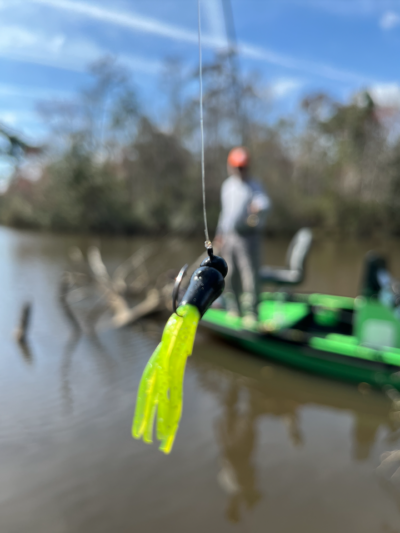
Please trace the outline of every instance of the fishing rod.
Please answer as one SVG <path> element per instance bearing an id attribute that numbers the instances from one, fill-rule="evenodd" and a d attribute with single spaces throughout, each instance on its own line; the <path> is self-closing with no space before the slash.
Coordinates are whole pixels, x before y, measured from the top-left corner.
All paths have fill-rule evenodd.
<path id="1" fill-rule="evenodd" d="M 245 145 L 247 141 L 248 131 L 247 121 L 242 107 L 241 99 L 243 92 L 243 87 L 240 78 L 238 56 L 238 48 L 237 35 L 235 27 L 234 18 L 231 0 L 222 0 L 224 18 L 226 35 L 228 46 L 228 56 L 230 64 L 230 74 L 233 93 L 236 119 L 238 128 L 238 132 L 240 139 L 239 144 Z"/>
<path id="2" fill-rule="evenodd" d="M 184 375 L 187 357 L 191 355 L 198 324 L 201 318 L 210 306 L 223 293 L 228 268 L 224 259 L 214 254 L 212 244 L 209 238 L 206 205 L 204 140 L 202 60 L 201 0 L 198 1 L 199 85 L 199 105 L 201 144 L 201 174 L 205 246 L 208 256 L 191 276 L 189 285 L 178 307 L 177 304 L 180 285 L 187 269 L 187 264 L 182 268 L 176 279 L 173 292 L 173 312 L 164 329 L 161 341 L 148 362 L 142 376 L 137 395 L 136 407 L 132 427 L 133 438 L 142 439 L 148 443 L 152 443 L 154 420 L 157 414 L 156 437 L 161 442 L 160 449 L 167 454 L 171 451 L 182 414 L 183 388 Z"/>

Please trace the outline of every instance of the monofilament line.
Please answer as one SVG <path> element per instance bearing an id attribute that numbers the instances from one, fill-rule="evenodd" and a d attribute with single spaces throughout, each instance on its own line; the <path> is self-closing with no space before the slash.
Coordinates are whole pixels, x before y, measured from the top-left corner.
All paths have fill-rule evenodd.
<path id="1" fill-rule="evenodd" d="M 204 229 L 206 241 L 206 247 L 210 247 L 210 243 L 208 231 L 206 204 L 205 177 L 205 168 L 204 145 L 204 132 L 203 109 L 203 92 L 202 69 L 202 45 L 201 34 L 202 36 L 201 27 L 201 0 L 198 0 L 198 35 L 199 57 L 199 96 L 200 118 L 201 140 L 201 163 L 202 185 L 203 207 Z"/>

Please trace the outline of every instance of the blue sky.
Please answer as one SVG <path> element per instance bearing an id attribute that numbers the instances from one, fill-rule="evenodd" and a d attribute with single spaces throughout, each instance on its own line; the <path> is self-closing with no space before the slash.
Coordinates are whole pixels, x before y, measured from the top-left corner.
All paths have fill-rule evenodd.
<path id="1" fill-rule="evenodd" d="M 136 85 L 154 99 L 160 89 L 160 74 L 163 60 L 168 56 L 179 56 L 193 63 L 197 61 L 197 0 L 83 0 L 0 0 L 0 121 L 23 132 L 32 140 L 45 133 L 35 110 L 36 101 L 55 97 L 66 98 L 86 82 L 85 66 L 105 54 L 113 54 L 130 68 Z M 258 70 L 274 96 L 273 105 L 278 109 L 291 110 L 303 93 L 325 89 L 342 100 L 361 88 L 369 87 L 381 101 L 400 105 L 400 0 L 232 0 L 237 35 L 240 46 L 241 67 L 247 71 Z M 226 41 L 221 0 L 202 0 L 205 56 L 226 46 Z"/>

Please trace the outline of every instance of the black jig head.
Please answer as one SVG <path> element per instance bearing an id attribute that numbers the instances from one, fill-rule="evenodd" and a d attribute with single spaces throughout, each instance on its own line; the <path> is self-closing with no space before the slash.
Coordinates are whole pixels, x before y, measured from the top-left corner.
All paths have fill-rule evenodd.
<path id="1" fill-rule="evenodd" d="M 226 277 L 228 270 L 227 264 L 223 258 L 214 255 L 212 247 L 207 247 L 208 257 L 203 261 L 198 269 L 193 273 L 188 287 L 180 305 L 184 305 L 189 304 L 195 306 L 199 311 L 202 317 L 212 304 L 223 292 L 225 285 L 224 277 Z M 176 314 L 176 302 L 180 284 L 187 269 L 186 265 L 181 270 L 176 280 L 173 293 L 173 307 Z"/>

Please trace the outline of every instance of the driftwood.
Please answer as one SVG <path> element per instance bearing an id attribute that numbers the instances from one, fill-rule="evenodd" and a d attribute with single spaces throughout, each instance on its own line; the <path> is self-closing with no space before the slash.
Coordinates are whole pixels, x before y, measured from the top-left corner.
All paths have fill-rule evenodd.
<path id="1" fill-rule="evenodd" d="M 135 276 L 135 282 L 129 286 L 131 292 L 140 292 L 150 280 L 149 279 L 149 274 L 145 266 L 145 262 L 151 255 L 155 249 L 155 244 L 149 244 L 139 249 L 138 251 L 133 254 L 116 269 L 112 277 L 112 283 L 115 290 L 119 293 L 122 293 L 128 289 L 127 280 L 128 276 L 134 272 L 140 269 L 139 275 Z"/>
<path id="2" fill-rule="evenodd" d="M 108 304 L 114 315 L 124 315 L 130 310 L 125 299 L 116 292 L 112 284 L 110 277 L 102 260 L 100 252 L 98 248 L 92 245 L 88 252 L 88 262 L 94 277 Z"/>
<path id="3" fill-rule="evenodd" d="M 163 309 L 164 303 L 162 296 L 157 289 L 151 289 L 146 296 L 145 300 L 133 307 L 115 315 L 112 320 L 112 324 L 116 329 L 133 323 L 149 314 Z"/>
<path id="4" fill-rule="evenodd" d="M 89 333 L 95 333 L 97 323 L 104 314 L 108 313 L 112 316 L 105 320 L 106 327 L 119 328 L 132 324 L 153 313 L 161 311 L 172 311 L 172 292 L 176 276 L 179 271 L 171 270 L 159 273 L 152 277 L 145 263 L 156 250 L 155 245 L 151 244 L 141 248 L 125 261 L 110 275 L 102 259 L 99 248 L 95 246 L 90 247 L 87 253 L 87 260 L 85 263 L 84 254 L 76 247 L 70 253 L 70 257 L 76 267 L 82 268 L 84 272 L 65 272 L 61 279 L 59 292 L 60 300 L 67 318 L 76 331 L 84 330 Z M 75 304 L 86 300 L 91 307 L 87 313 L 82 328 L 73 308 Z M 197 267 L 206 254 L 202 254 L 188 269 L 187 279 Z M 143 299 L 134 306 L 129 303 L 131 296 L 137 297 L 145 292 Z M 98 296 L 97 301 L 93 304 L 89 297 L 94 291 Z"/>
<path id="5" fill-rule="evenodd" d="M 31 319 L 32 304 L 29 301 L 22 306 L 20 318 L 19 323 L 14 333 L 14 336 L 18 343 L 25 362 L 30 364 L 33 362 L 33 358 L 29 343 L 27 337 L 27 335 Z"/>
<path id="6" fill-rule="evenodd" d="M 31 304 L 32 303 L 28 302 L 23 305 L 18 326 L 15 331 L 15 337 L 18 342 L 22 345 L 26 345 L 27 341 L 27 332 L 29 327 L 31 314 Z"/>

